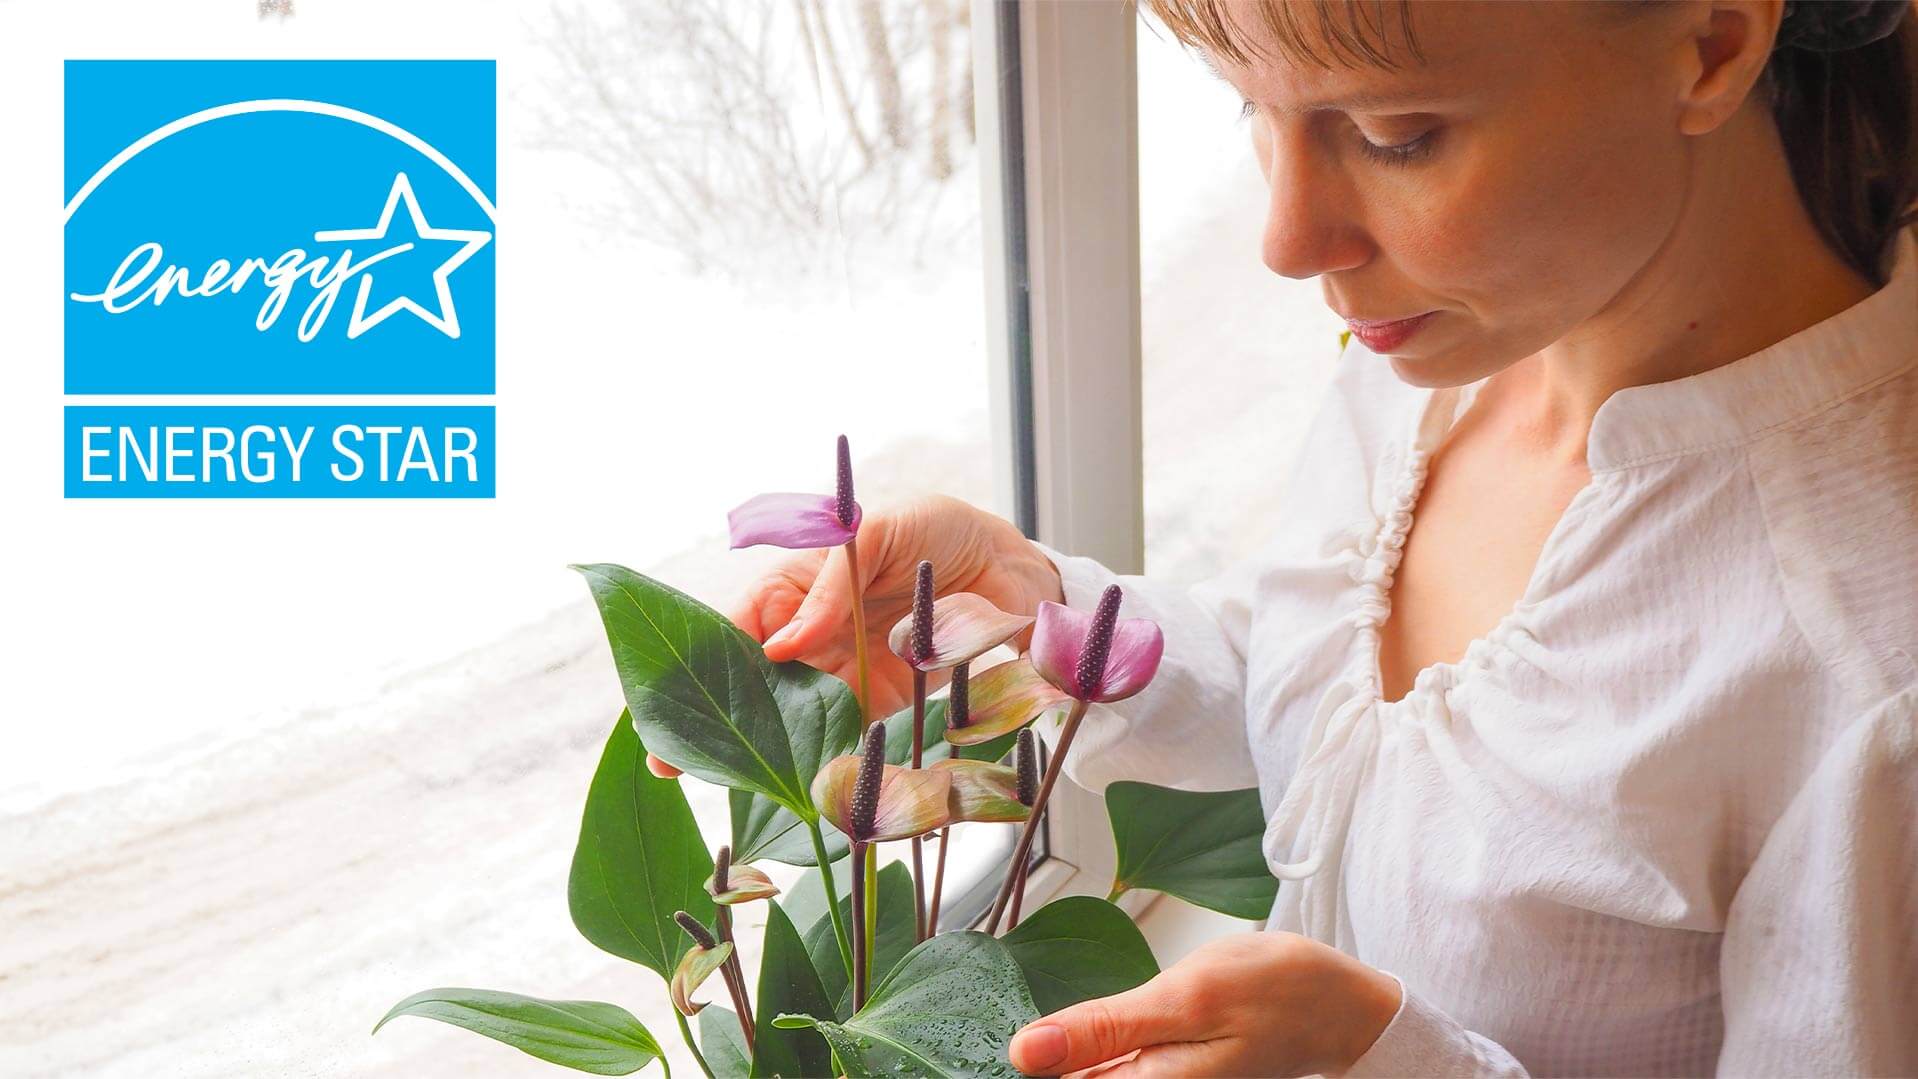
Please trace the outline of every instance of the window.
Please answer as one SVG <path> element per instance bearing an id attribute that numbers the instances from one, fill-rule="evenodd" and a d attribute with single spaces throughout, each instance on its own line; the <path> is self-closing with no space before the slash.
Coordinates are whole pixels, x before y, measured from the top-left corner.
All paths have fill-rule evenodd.
<path id="1" fill-rule="evenodd" d="M 619 560 L 717 605 L 782 551 L 727 551 L 725 511 L 760 491 L 831 489 L 835 435 L 847 433 L 867 505 L 938 489 L 998 510 L 988 378 L 969 2 L 914 0 L 615 0 L 544 5 L 304 0 L 234 6 L 23 0 L 0 10 L 0 91 L 10 101 L 58 101 L 62 57 L 498 57 L 500 86 L 499 497 L 492 503 L 60 503 L 47 497 L 51 464 L 11 473 L 8 504 L 31 508 L 9 562 L 35 570 L 8 593 L 17 725 L 0 788 L 10 893 L 8 967 L 24 979 L 5 1058 L 28 1071 L 188 1070 L 466 1076 L 514 1066 L 499 1046 L 423 1028 L 364 1035 L 390 1002 L 436 981 L 622 1002 L 664 1037 L 674 1030 L 660 985 L 580 941 L 565 916 L 565 882 L 584 789 L 621 702 L 596 616 L 570 561 Z M 44 226 L 60 154 L 57 108 L 21 116 L 34 167 L 0 172 L 0 205 L 33 209 L 8 235 L 37 237 L 17 266 L 58 265 L 58 234 Z M 1010 828 L 956 834 L 948 887 L 1004 854 Z M 35 321 L 18 355 L 56 371 L 57 331 Z M 727 834 L 723 792 L 687 784 L 710 837 Z M 11 396 L 21 427 L 43 427 L 55 390 Z M 44 283 L 8 281 L 9 296 L 43 295 Z"/>
<path id="2" fill-rule="evenodd" d="M 1283 279 L 1262 265 L 1259 246 L 1267 194 L 1234 91 L 1216 79 L 1156 21 L 1144 19 L 1138 33 L 1145 546 L 1145 567 L 1153 576 L 1195 583 L 1255 551 L 1277 510 L 1277 482 L 1286 475 L 1338 358 L 1339 323 L 1322 302 L 1319 282 Z"/>

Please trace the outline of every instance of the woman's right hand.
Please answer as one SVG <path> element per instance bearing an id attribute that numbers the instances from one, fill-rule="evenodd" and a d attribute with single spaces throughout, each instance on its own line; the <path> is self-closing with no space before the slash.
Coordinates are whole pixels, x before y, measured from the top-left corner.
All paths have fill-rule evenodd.
<path id="1" fill-rule="evenodd" d="M 872 716 L 886 716 L 911 703 L 912 668 L 892 654 L 886 642 L 894 624 L 911 613 L 918 562 L 929 559 L 933 563 L 935 595 L 972 591 L 1009 613 L 1035 615 L 1040 601 L 1064 602 L 1057 569 L 1011 522 L 952 497 L 932 496 L 864 515 L 856 541 L 866 629 Z M 838 676 L 857 691 L 857 663 L 853 638 L 846 550 L 837 547 L 795 553 L 752 583 L 727 614 L 738 627 L 764 645 L 766 657 L 775 662 L 798 661 Z M 678 770 L 648 754 L 648 767 L 657 775 L 672 777 Z M 928 692 L 946 683 L 946 672 L 929 675 Z M 1022 651 L 1029 642 L 1030 628 L 1011 642 Z"/>

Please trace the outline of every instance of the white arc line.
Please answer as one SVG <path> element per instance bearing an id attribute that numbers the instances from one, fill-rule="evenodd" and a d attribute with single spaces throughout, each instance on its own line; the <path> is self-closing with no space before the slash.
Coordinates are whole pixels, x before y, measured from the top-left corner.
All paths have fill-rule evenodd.
<path id="1" fill-rule="evenodd" d="M 91 176 L 66 206 L 62 220 L 63 228 L 87 197 L 111 175 L 134 157 L 173 135 L 211 121 L 258 112 L 293 112 L 329 116 L 359 124 L 396 139 L 425 156 L 461 186 L 496 225 L 496 209 L 492 202 L 469 176 L 440 151 L 417 136 L 379 117 L 350 108 L 325 102 L 295 99 L 262 99 L 212 107 L 174 120 L 142 137 L 122 150 Z"/>

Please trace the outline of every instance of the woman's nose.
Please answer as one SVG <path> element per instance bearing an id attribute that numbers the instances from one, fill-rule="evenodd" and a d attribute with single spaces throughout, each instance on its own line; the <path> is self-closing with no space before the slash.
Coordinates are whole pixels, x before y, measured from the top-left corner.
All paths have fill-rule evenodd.
<path id="1" fill-rule="evenodd" d="M 1267 213 L 1262 239 L 1262 261 L 1272 272 L 1293 279 L 1304 279 L 1327 273 L 1356 268 L 1369 259 L 1373 247 L 1363 227 L 1351 210 L 1349 193 L 1341 177 L 1312 158 L 1313 148 L 1274 141 L 1268 146 L 1264 170 L 1269 190 Z"/>

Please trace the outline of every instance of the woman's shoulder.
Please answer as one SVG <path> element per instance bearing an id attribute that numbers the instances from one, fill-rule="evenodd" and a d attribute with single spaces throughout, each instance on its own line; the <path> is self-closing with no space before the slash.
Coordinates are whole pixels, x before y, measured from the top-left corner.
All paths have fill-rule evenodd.
<path id="1" fill-rule="evenodd" d="M 1910 360 L 1881 380 L 1821 410 L 1770 432 L 1750 446 L 1746 459 L 1763 508 L 1766 531 L 1797 622 L 1831 672 L 1855 688 L 1868 701 L 1882 700 L 1918 684 L 1918 342 L 1913 342 Z"/>

